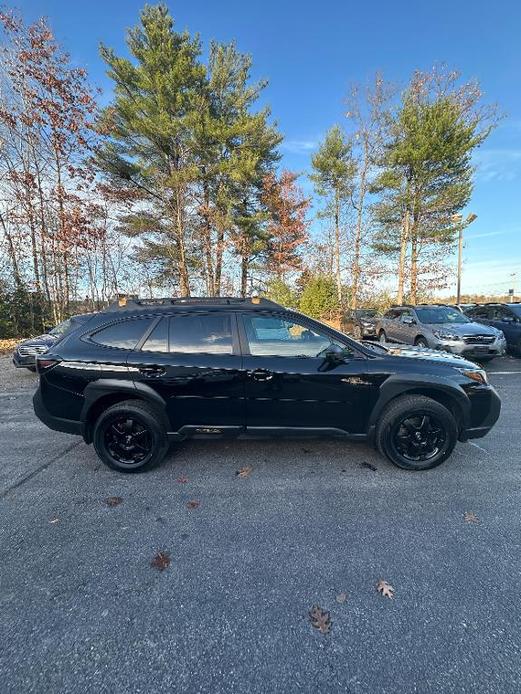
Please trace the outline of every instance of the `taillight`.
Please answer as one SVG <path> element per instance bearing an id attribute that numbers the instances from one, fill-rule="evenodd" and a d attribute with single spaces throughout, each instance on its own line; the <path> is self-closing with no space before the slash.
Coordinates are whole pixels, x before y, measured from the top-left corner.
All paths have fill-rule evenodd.
<path id="1" fill-rule="evenodd" d="M 37 372 L 42 373 L 49 370 L 55 366 L 60 363 L 60 359 L 54 358 L 37 357 L 36 362 Z"/>

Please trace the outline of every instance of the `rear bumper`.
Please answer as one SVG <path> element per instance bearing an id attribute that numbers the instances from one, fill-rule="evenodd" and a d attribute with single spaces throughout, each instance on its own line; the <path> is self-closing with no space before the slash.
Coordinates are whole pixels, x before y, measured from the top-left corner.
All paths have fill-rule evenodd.
<path id="1" fill-rule="evenodd" d="M 40 388 L 38 388 L 33 397 L 33 405 L 36 416 L 50 429 L 66 433 L 83 436 L 84 430 L 83 422 L 61 418 L 51 415 L 45 407 L 41 395 Z"/>
<path id="2" fill-rule="evenodd" d="M 466 441 L 470 439 L 479 438 L 483 437 L 493 428 L 499 417 L 501 409 L 501 401 L 497 393 L 493 387 L 487 388 L 487 402 L 485 408 L 483 401 L 479 406 L 478 410 L 484 414 L 476 419 L 474 416 L 468 426 L 461 430 L 459 438 L 460 441 Z"/>

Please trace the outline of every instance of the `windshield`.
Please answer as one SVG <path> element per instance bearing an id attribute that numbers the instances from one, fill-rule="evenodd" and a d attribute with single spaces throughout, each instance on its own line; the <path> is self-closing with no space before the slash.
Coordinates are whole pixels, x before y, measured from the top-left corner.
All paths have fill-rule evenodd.
<path id="1" fill-rule="evenodd" d="M 355 313 L 357 317 L 373 317 L 377 315 L 378 313 L 376 309 L 359 309 L 355 311 Z"/>
<path id="2" fill-rule="evenodd" d="M 472 322 L 457 309 L 453 309 L 449 307 L 433 307 L 431 308 L 416 308 L 416 311 L 419 321 L 426 324 L 442 324 L 446 323 L 451 324 L 463 324 Z"/>

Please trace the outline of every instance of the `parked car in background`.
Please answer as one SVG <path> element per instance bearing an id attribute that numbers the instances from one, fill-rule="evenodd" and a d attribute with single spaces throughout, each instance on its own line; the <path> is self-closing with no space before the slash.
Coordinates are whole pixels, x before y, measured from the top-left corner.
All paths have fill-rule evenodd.
<path id="1" fill-rule="evenodd" d="M 477 305 L 474 303 L 461 303 L 459 304 L 455 304 L 454 307 L 457 308 L 460 312 L 464 313 L 469 309 Z"/>
<path id="2" fill-rule="evenodd" d="M 381 342 L 393 341 L 445 351 L 471 358 L 487 361 L 504 353 L 506 346 L 505 336 L 501 330 L 474 322 L 452 305 L 424 304 L 415 306 L 409 305 L 397 306 L 390 309 L 377 324 L 378 337 Z"/>
<path id="3" fill-rule="evenodd" d="M 513 351 L 521 355 L 521 303 L 492 303 L 477 305 L 467 310 L 466 315 L 472 320 L 483 325 L 491 326 L 502 331 L 505 335 L 507 346 Z"/>
<path id="4" fill-rule="evenodd" d="M 362 308 L 349 311 L 345 315 L 343 323 L 343 329 L 357 339 L 371 338 L 376 336 L 376 324 L 380 315 L 377 309 L 369 308 Z"/>
<path id="5" fill-rule="evenodd" d="M 37 355 L 45 353 L 47 349 L 73 329 L 90 318 L 93 314 L 78 314 L 60 323 L 42 335 L 22 341 L 21 343 L 17 345 L 13 353 L 12 360 L 15 367 L 20 368 L 26 368 L 32 371 L 36 371 L 36 364 L 35 360 Z"/>
<path id="6" fill-rule="evenodd" d="M 192 437 L 211 439 L 240 437 L 323 436 L 372 441 L 396 466 L 411 470 L 424 470 L 437 466 L 449 457 L 457 442 L 486 435 L 500 414 L 500 400 L 482 369 L 460 357 L 439 352 L 358 342 L 324 324 L 265 299 L 222 298 L 165 299 L 162 303 L 135 300 L 95 315 L 84 325 L 72 331 L 37 360 L 40 383 L 33 400 L 36 414 L 51 429 L 82 435 L 106 465 L 121 472 L 145 471 L 162 461 L 171 444 Z"/>

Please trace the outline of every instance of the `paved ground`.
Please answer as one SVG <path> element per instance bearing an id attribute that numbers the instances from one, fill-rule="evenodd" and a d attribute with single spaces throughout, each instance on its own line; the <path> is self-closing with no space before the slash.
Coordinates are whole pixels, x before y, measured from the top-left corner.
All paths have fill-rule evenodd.
<path id="1" fill-rule="evenodd" d="M 77 439 L 48 431 L 33 415 L 30 400 L 35 384 L 35 375 L 13 370 L 5 357 L 0 360 L 0 692 L 177 692 L 240 693 L 345 692 L 367 693 L 452 692 L 521 692 L 521 455 L 521 359 L 505 358 L 490 364 L 491 379 L 503 398 L 503 414 L 492 434 L 474 444 L 460 444 L 450 462 L 427 473 L 405 473 L 387 463 L 366 446 L 336 442 L 189 443 L 154 472 L 139 476 L 117 475 L 100 464 L 92 450 Z M 332 632 L 324 635 L 311 627 L 307 612 L 315 604 L 331 612 Z M 170 553 L 171 565 L 161 573 L 149 564 L 159 550 Z M 378 595 L 374 586 L 381 577 L 395 587 L 394 601 Z M 238 478 L 235 471 L 250 464 L 253 468 L 248 478 Z M 105 501 L 110 496 L 122 497 L 122 503 L 110 508 Z M 473 512 L 480 523 L 465 522 L 464 513 Z M 189 500 L 201 502 L 197 509 L 186 508 Z M 336 602 L 340 593 L 348 593 L 344 603 Z"/>

